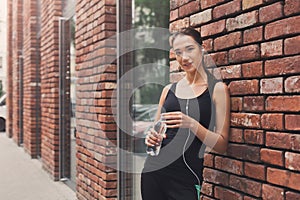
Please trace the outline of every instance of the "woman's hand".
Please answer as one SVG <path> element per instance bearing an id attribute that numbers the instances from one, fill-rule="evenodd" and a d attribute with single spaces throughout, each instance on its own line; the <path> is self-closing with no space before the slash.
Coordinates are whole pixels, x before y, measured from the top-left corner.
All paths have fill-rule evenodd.
<path id="1" fill-rule="evenodd" d="M 186 115 L 181 112 L 177 111 L 179 112 L 172 112 L 162 113 L 162 118 L 166 124 L 167 126 L 167 128 L 192 128 L 194 124 L 195 120 L 192 118 Z"/>
<path id="2" fill-rule="evenodd" d="M 148 146 L 158 146 L 161 142 L 166 136 L 165 134 L 160 134 L 156 132 L 153 128 L 150 128 L 146 133 L 145 144 Z"/>

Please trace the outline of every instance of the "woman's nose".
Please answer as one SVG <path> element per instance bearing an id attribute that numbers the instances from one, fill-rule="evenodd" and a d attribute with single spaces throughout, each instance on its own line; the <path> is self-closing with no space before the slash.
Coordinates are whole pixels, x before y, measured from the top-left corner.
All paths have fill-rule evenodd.
<path id="1" fill-rule="evenodd" d="M 182 55 L 182 59 L 184 60 L 188 60 L 189 58 L 186 52 L 183 52 Z"/>

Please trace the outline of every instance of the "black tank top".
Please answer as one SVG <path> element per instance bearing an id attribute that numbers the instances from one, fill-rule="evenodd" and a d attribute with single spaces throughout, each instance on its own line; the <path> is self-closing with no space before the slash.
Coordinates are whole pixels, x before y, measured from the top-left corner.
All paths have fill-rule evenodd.
<path id="1" fill-rule="evenodd" d="M 185 164 L 183 158 L 183 151 L 187 163 L 197 175 L 201 182 L 202 182 L 203 161 L 205 146 L 192 132 L 185 128 L 167 129 L 167 137 L 163 140 L 161 149 L 159 155 L 154 157 L 148 156 L 145 163 L 144 172 L 151 171 L 158 171 L 163 176 L 169 176 L 184 183 L 196 184 L 197 180 Z M 177 83 L 174 83 L 168 92 L 163 105 L 161 112 L 167 112 L 180 111 L 185 114 L 187 114 L 195 119 L 207 129 L 212 129 L 215 125 L 210 121 L 214 122 L 212 111 L 214 109 L 209 90 L 208 88 L 201 94 L 195 98 L 187 99 L 178 98 L 175 94 Z"/>

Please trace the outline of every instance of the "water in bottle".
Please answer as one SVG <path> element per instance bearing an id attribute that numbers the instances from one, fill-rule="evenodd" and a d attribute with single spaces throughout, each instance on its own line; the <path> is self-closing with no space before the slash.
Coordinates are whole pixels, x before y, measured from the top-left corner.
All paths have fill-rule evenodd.
<path id="1" fill-rule="evenodd" d="M 161 135 L 165 134 L 167 127 L 166 129 L 166 124 L 160 120 L 158 121 L 154 124 L 153 128 L 157 133 Z M 152 156 L 157 156 L 159 154 L 161 147 L 161 145 L 162 141 L 160 141 L 159 145 L 153 146 L 147 146 L 147 154 L 151 155 Z"/>

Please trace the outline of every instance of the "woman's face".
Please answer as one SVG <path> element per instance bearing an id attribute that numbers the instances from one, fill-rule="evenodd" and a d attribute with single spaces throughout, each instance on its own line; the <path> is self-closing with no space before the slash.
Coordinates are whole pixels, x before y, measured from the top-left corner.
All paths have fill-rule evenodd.
<path id="1" fill-rule="evenodd" d="M 187 72 L 193 72 L 198 69 L 201 65 L 202 61 L 202 53 L 201 48 L 197 42 L 190 36 L 186 35 L 179 35 L 174 39 L 173 43 L 173 47 L 176 57 L 176 59 L 183 70 Z"/>

